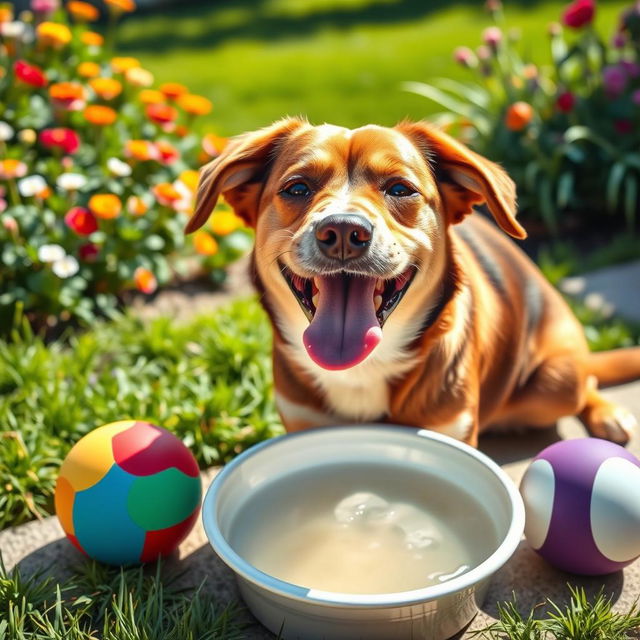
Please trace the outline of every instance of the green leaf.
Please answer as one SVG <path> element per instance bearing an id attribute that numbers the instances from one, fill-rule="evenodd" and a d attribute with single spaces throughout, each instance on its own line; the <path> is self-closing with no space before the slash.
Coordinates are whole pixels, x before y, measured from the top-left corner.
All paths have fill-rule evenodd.
<path id="1" fill-rule="evenodd" d="M 607 182 L 606 193 L 607 210 L 611 214 L 615 213 L 619 205 L 619 195 L 622 182 L 627 169 L 625 163 L 618 161 L 611 168 Z"/>
<path id="2" fill-rule="evenodd" d="M 455 98 L 434 86 L 425 83 L 417 82 L 404 82 L 401 86 L 403 90 L 425 97 L 450 110 L 469 119 L 474 119 L 475 112 L 468 104 Z"/>
<path id="3" fill-rule="evenodd" d="M 624 212 L 628 230 L 633 231 L 636 225 L 636 218 L 639 204 L 638 199 L 638 188 L 637 177 L 631 173 L 628 173 L 625 179 L 624 190 Z"/>
<path id="4" fill-rule="evenodd" d="M 559 177 L 557 187 L 556 202 L 559 209 L 564 209 L 568 206 L 573 194 L 574 180 L 574 175 L 570 172 L 565 172 Z"/>

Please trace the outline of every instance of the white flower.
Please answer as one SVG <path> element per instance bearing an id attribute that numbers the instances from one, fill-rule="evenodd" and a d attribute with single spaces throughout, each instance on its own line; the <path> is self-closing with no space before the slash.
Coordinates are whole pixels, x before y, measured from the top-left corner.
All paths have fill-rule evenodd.
<path id="1" fill-rule="evenodd" d="M 52 269 L 53 273 L 61 278 L 67 278 L 76 274 L 79 269 L 79 264 L 75 257 L 66 254 L 64 257 L 52 263 Z"/>
<path id="2" fill-rule="evenodd" d="M 60 175 L 57 179 L 56 183 L 59 188 L 66 191 L 75 191 L 83 187 L 88 182 L 84 175 L 76 173 L 67 172 Z"/>
<path id="3" fill-rule="evenodd" d="M 7 141 L 13 137 L 14 131 L 12 127 L 7 123 L 3 121 L 0 121 L 0 141 Z"/>
<path id="4" fill-rule="evenodd" d="M 119 177 L 126 177 L 132 174 L 132 170 L 129 164 L 118 159 L 118 158 L 113 157 L 108 159 L 107 164 L 109 171 L 115 175 Z"/>
<path id="5" fill-rule="evenodd" d="M 26 30 L 26 24 L 20 21 L 11 21 L 9 22 L 4 22 L 0 23 L 0 35 L 1 35 L 7 38 L 21 38 L 25 34 Z"/>
<path id="6" fill-rule="evenodd" d="M 63 247 L 57 244 L 46 244 L 39 247 L 38 252 L 38 259 L 42 262 L 50 263 L 55 262 L 61 260 L 66 256 L 65 251 Z"/>
<path id="7" fill-rule="evenodd" d="M 173 203 L 174 209 L 179 212 L 190 213 L 192 212 L 193 204 L 193 194 L 189 188 L 180 180 L 177 180 L 172 184 L 181 197 Z"/>
<path id="8" fill-rule="evenodd" d="M 24 197 L 32 197 L 46 189 L 47 185 L 43 177 L 35 174 L 31 176 L 28 176 L 18 181 L 18 187 L 20 194 Z"/>

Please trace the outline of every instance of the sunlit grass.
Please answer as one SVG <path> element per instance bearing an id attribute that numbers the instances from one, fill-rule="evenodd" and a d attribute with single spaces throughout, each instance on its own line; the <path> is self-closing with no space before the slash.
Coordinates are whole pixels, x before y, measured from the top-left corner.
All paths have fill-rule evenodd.
<path id="1" fill-rule="evenodd" d="M 122 25 L 118 43 L 125 53 L 137 56 L 160 80 L 185 82 L 192 90 L 211 98 L 217 107 L 201 126 L 231 135 L 264 125 L 285 115 L 305 114 L 316 124 L 326 121 L 352 127 L 372 122 L 390 126 L 405 117 L 422 118 L 439 110 L 433 103 L 400 89 L 401 82 L 444 76 L 462 79 L 471 77 L 451 59 L 456 45 L 479 46 L 482 29 L 491 24 L 482 2 L 456 2 L 409 0 L 306 0 L 225 0 L 182 5 L 152 14 L 134 15 Z M 509 24 L 522 31 L 523 49 L 542 61 L 548 60 L 547 24 L 558 19 L 565 2 L 505 1 Z M 605 33 L 613 31 L 620 10 L 630 3 L 621 0 L 598 4 L 597 24 Z"/>

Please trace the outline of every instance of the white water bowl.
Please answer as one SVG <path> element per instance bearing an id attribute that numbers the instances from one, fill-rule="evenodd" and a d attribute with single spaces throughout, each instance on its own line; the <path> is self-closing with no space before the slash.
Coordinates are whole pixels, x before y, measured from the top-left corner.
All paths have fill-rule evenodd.
<path id="1" fill-rule="evenodd" d="M 456 440 L 430 431 L 392 425 L 360 425 L 345 427 L 328 427 L 282 436 L 254 446 L 229 463 L 214 479 L 205 497 L 202 512 L 205 531 L 214 550 L 236 575 L 241 595 L 252 612 L 268 629 L 286 640 L 321 640 L 334 639 L 399 640 L 408 639 L 445 640 L 461 630 L 473 618 L 484 599 L 490 578 L 513 554 L 520 541 L 524 526 L 524 508 L 519 492 L 508 476 L 487 456 Z M 493 543 L 483 559 L 463 573 L 441 583 L 407 591 L 368 594 L 340 593 L 314 589 L 314 585 L 296 585 L 260 571 L 237 553 L 229 537 L 235 520 L 246 506 L 250 496 L 261 489 L 268 490 L 273 481 L 294 473 L 317 472 L 320 467 L 337 464 L 380 468 L 381 473 L 388 472 L 391 465 L 416 474 L 416 483 L 425 483 L 425 475 L 444 481 L 467 494 L 483 512 L 484 519 L 493 529 Z M 258 525 L 254 534 L 267 546 L 270 542 Z"/>

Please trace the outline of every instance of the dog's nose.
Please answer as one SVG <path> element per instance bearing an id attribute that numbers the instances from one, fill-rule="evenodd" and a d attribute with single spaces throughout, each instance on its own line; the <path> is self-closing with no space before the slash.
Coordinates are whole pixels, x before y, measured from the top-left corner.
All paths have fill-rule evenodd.
<path id="1" fill-rule="evenodd" d="M 322 253 L 328 257 L 344 261 L 359 257 L 367 251 L 371 243 L 373 232 L 373 226 L 365 217 L 355 214 L 335 214 L 329 216 L 320 222 L 315 231 L 317 244 Z"/>

